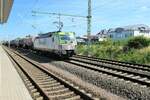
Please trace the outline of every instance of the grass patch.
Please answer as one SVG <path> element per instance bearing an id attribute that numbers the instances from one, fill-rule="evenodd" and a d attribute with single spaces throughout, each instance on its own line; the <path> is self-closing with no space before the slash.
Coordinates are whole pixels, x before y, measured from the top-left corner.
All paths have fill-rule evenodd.
<path id="1" fill-rule="evenodd" d="M 90 48 L 90 50 L 88 50 L 90 53 L 90 55 L 95 57 L 109 59 L 122 61 L 134 63 L 145 64 L 150 65 L 150 39 L 148 39 L 143 37 L 139 37 L 137 38 L 139 39 L 131 38 L 126 40 L 118 41 L 112 41 L 110 40 L 97 43 L 93 43 Z M 85 45 L 78 45 L 76 50 L 77 54 L 87 55 L 87 46 Z M 128 44 L 129 46 L 132 40 L 136 40 L 137 45 L 140 44 L 140 47 L 140 48 L 129 47 Z M 144 42 L 140 40 L 142 40 L 146 39 L 146 45 L 142 46 L 141 45 L 143 43 L 145 43 L 145 40 Z M 133 43 L 134 44 L 136 42 L 133 42 Z M 138 38 L 143 38 L 141 39 Z"/>

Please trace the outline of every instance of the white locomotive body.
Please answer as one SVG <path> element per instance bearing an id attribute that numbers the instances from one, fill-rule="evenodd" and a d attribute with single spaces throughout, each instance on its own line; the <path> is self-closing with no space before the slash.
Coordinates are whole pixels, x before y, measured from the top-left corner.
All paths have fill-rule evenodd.
<path id="1" fill-rule="evenodd" d="M 75 47 L 77 44 L 75 36 L 75 33 L 71 32 L 48 32 L 50 33 L 42 34 L 41 34 L 37 37 L 35 39 L 33 43 L 33 48 L 36 50 L 49 52 L 53 52 L 57 54 L 62 55 L 72 56 L 74 54 L 75 48 Z"/>

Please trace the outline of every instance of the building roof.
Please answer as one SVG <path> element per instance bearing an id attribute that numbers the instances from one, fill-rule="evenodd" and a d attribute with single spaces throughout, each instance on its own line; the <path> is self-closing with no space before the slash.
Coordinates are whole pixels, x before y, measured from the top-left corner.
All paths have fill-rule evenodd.
<path id="1" fill-rule="evenodd" d="M 135 25 L 131 25 L 122 27 L 126 30 L 139 30 L 139 28 L 144 28 L 146 30 L 150 30 L 150 27 L 148 25 L 142 24 L 139 24 Z"/>
<path id="2" fill-rule="evenodd" d="M 104 29 L 102 30 L 98 33 L 96 34 L 99 35 L 106 35 L 108 31 L 109 30 Z"/>
<path id="3" fill-rule="evenodd" d="M 13 3 L 14 0 L 0 0 L 0 24 L 6 23 L 8 19 L 10 13 Z"/>
<path id="4" fill-rule="evenodd" d="M 150 27 L 148 25 L 142 24 L 138 24 L 134 25 L 131 25 L 120 27 L 115 28 L 111 28 L 107 30 L 104 31 L 103 29 L 102 31 L 97 34 L 99 35 L 104 35 L 108 33 L 116 32 L 119 33 L 123 31 L 142 31 L 140 30 L 146 31 L 150 31 Z"/>

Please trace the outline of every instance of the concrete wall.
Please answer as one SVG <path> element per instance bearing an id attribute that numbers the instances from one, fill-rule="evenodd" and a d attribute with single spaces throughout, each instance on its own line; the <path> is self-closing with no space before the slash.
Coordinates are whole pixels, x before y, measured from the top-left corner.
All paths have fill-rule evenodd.
<path id="1" fill-rule="evenodd" d="M 150 32 L 146 32 L 134 31 L 134 36 L 142 36 L 150 38 Z"/>

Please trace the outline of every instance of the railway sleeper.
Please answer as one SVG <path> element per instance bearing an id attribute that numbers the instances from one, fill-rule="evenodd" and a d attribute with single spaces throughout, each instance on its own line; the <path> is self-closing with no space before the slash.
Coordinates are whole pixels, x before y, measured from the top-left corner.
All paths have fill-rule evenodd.
<path id="1" fill-rule="evenodd" d="M 23 81 L 27 84 L 30 83 L 31 83 L 28 79 L 26 80 Z"/>
<path id="2" fill-rule="evenodd" d="M 31 93 L 33 93 L 37 92 L 37 89 L 33 89 L 32 91 L 31 89 Z"/>
<path id="3" fill-rule="evenodd" d="M 34 100 L 44 100 L 43 97 L 38 97 Z"/>
<path id="4" fill-rule="evenodd" d="M 27 83 L 25 84 L 29 87 L 33 86 L 33 84 L 31 83 Z"/>
<path id="5" fill-rule="evenodd" d="M 42 79 L 38 80 L 40 79 L 35 79 L 38 83 L 41 82 L 47 82 L 55 80 L 53 79 L 49 79 L 51 78 L 47 79 Z"/>
<path id="6" fill-rule="evenodd" d="M 76 95 L 78 96 L 74 96 L 66 99 L 64 100 L 82 100 L 80 96 Z"/>
<path id="7" fill-rule="evenodd" d="M 48 91 L 47 94 L 49 95 L 53 95 L 51 96 L 56 95 L 63 94 L 71 92 L 69 89 L 65 89 L 67 90 L 64 89 L 63 90 L 55 91 Z"/>
<path id="8" fill-rule="evenodd" d="M 34 94 L 33 92 L 33 98 L 35 99 L 41 96 L 39 92 L 35 92 Z"/>
<path id="9" fill-rule="evenodd" d="M 136 79 L 141 79 L 141 77 L 139 76 L 134 76 L 131 78 Z"/>
<path id="10" fill-rule="evenodd" d="M 49 94 L 56 94 L 64 92 L 68 92 L 70 90 L 67 88 L 65 88 L 63 89 L 51 91 L 46 92 Z"/>
<path id="11" fill-rule="evenodd" d="M 44 75 L 42 76 L 35 76 L 35 78 L 44 78 L 42 77 L 48 78 L 46 77 L 52 78 L 50 76 Z"/>
<path id="12" fill-rule="evenodd" d="M 145 78 L 140 78 L 139 80 L 143 81 L 147 81 L 149 79 Z"/>
<path id="13" fill-rule="evenodd" d="M 50 77 L 43 77 L 39 78 L 35 78 L 38 80 L 42 80 L 51 79 Z"/>
<path id="14" fill-rule="evenodd" d="M 64 85 L 60 85 L 60 86 L 51 87 L 45 88 L 42 89 L 45 91 L 53 91 L 60 90 L 65 88 Z"/>
<path id="15" fill-rule="evenodd" d="M 31 74 L 38 78 L 39 77 L 48 77 L 50 75 L 44 74 L 42 71 L 42 74 Z"/>
<path id="16" fill-rule="evenodd" d="M 146 80 L 146 82 L 150 84 L 150 80 Z"/>
<path id="17" fill-rule="evenodd" d="M 75 93 L 70 91 L 71 92 L 64 93 L 62 94 L 47 96 L 51 99 L 66 99 L 77 95 Z"/>
<path id="18" fill-rule="evenodd" d="M 41 88 L 45 88 L 58 86 L 61 84 L 59 83 L 55 83 L 53 84 L 41 85 L 40 86 Z"/>
<path id="19" fill-rule="evenodd" d="M 35 89 L 35 86 L 34 86 L 27 87 L 31 90 Z"/>
<path id="20" fill-rule="evenodd" d="M 48 75 L 42 71 L 37 70 L 35 74 L 34 72 L 33 75 L 41 77 L 39 76 L 50 76 Z"/>
<path id="21" fill-rule="evenodd" d="M 37 84 L 41 85 L 45 85 L 48 84 L 57 83 L 57 81 L 55 80 L 51 80 L 53 81 L 43 82 Z"/>

